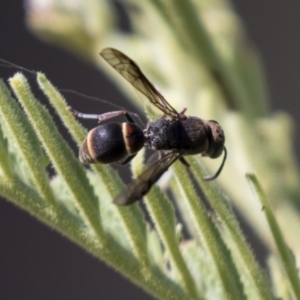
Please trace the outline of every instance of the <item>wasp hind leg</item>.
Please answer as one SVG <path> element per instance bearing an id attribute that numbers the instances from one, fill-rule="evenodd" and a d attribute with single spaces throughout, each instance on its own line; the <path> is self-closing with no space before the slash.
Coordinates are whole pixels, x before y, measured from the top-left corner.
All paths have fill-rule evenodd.
<path id="1" fill-rule="evenodd" d="M 122 161 L 118 161 L 115 163 L 122 166 L 127 164 L 135 157 L 137 153 L 134 154 L 129 156 Z"/>
<path id="2" fill-rule="evenodd" d="M 184 157 L 180 157 L 179 159 L 181 163 L 185 165 L 186 167 L 190 167 L 190 164 L 188 163 Z"/>
<path id="3" fill-rule="evenodd" d="M 126 119 L 129 123 L 135 123 L 134 119 L 131 116 L 126 110 L 122 110 L 109 112 L 101 114 L 87 114 L 79 112 L 70 107 L 68 107 L 68 110 L 71 111 L 72 114 L 80 118 L 89 119 L 98 119 L 98 121 L 99 123 L 103 121 L 111 119 L 121 115 L 124 115 Z"/>

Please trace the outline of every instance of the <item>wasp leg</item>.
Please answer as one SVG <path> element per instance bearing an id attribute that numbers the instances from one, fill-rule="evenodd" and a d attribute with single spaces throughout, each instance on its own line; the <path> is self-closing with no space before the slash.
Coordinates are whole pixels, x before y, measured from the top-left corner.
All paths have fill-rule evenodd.
<path id="1" fill-rule="evenodd" d="M 124 115 L 126 119 L 129 123 L 136 123 L 129 113 L 127 112 L 125 112 Z"/>
<path id="2" fill-rule="evenodd" d="M 189 163 L 188 163 L 184 157 L 180 157 L 179 159 L 181 163 L 185 165 L 186 167 L 190 167 Z"/>
<path id="3" fill-rule="evenodd" d="M 68 107 L 68 111 L 69 110 L 76 116 L 80 118 L 89 119 L 98 119 L 99 123 L 105 120 L 108 120 L 115 117 L 122 115 L 124 115 L 128 122 L 132 123 L 136 123 L 126 110 L 122 110 L 109 112 L 101 114 L 85 114 L 77 111 L 70 107 Z"/>
<path id="4" fill-rule="evenodd" d="M 180 115 L 184 115 L 187 110 L 187 108 L 182 108 L 182 109 L 179 113 Z"/>
<path id="5" fill-rule="evenodd" d="M 122 161 L 117 161 L 116 164 L 121 165 L 125 165 L 129 163 L 136 155 L 138 153 L 136 153 L 134 154 L 130 156 L 129 156 Z"/>

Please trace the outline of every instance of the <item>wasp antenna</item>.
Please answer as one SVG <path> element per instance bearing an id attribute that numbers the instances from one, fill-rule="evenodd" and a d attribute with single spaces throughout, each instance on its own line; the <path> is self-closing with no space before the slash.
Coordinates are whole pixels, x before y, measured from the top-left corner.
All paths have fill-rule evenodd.
<path id="1" fill-rule="evenodd" d="M 210 181 L 213 180 L 217 178 L 221 172 L 225 163 L 227 156 L 227 150 L 225 146 L 224 148 L 224 155 L 223 160 L 219 168 L 215 174 L 213 175 L 209 175 L 202 178 L 206 181 Z"/>

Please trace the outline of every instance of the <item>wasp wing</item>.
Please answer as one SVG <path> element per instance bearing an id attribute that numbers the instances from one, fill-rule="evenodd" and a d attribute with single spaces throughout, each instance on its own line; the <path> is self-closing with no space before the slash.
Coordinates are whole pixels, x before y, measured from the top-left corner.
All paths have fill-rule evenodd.
<path id="1" fill-rule="evenodd" d="M 177 159 L 181 157 L 181 154 L 177 152 L 169 152 L 163 154 L 158 160 L 153 163 L 134 180 L 130 183 L 127 186 L 113 201 L 116 205 L 128 205 L 140 199 L 149 191 L 152 186 L 163 174 Z"/>
<path id="2" fill-rule="evenodd" d="M 106 61 L 109 64 L 139 91 L 143 94 L 159 109 L 164 112 L 164 114 L 172 117 L 173 118 L 178 118 L 178 113 L 167 101 L 156 89 L 152 84 L 145 76 L 135 62 L 121 52 L 115 49 L 111 48 L 105 48 L 99 53 Z"/>

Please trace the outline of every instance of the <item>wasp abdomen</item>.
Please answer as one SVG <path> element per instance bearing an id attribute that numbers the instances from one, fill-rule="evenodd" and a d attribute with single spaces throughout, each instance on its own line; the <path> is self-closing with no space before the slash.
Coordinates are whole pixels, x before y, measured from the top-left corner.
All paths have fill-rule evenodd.
<path id="1" fill-rule="evenodd" d="M 137 152 L 143 147 L 144 141 L 143 132 L 139 126 L 133 123 L 109 123 L 107 124 L 100 125 L 90 131 L 79 150 L 79 156 L 80 162 L 89 164 L 92 163 L 110 163 L 119 161 L 127 156 Z"/>

